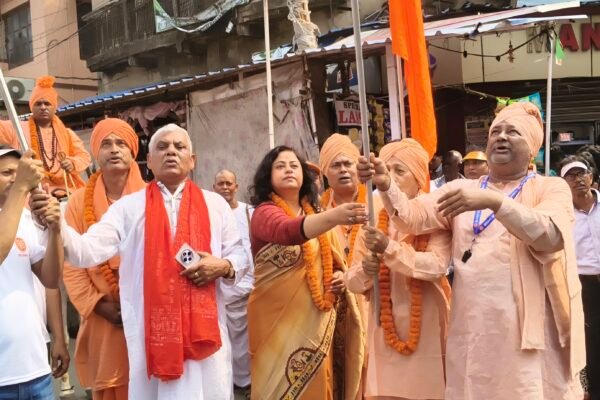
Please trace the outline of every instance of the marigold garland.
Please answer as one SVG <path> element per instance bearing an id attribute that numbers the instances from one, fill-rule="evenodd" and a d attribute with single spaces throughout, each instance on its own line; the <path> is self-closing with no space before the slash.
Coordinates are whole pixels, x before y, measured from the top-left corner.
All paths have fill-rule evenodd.
<path id="1" fill-rule="evenodd" d="M 390 272 L 389 268 L 382 261 L 380 265 L 379 275 L 380 293 L 380 320 L 384 333 L 385 343 L 403 355 L 411 355 L 416 349 L 420 339 L 422 316 L 422 281 L 414 278 L 409 278 L 410 302 L 411 300 L 409 330 L 408 339 L 405 341 L 400 340 L 394 322 L 392 310 Z M 378 229 L 389 235 L 389 217 L 386 210 L 382 209 L 379 214 L 378 223 Z M 426 250 L 429 240 L 429 235 L 417 236 L 413 244 L 416 251 L 421 252 Z"/>
<path id="2" fill-rule="evenodd" d="M 307 283 L 314 303 L 317 308 L 322 311 L 328 311 L 332 309 L 335 300 L 335 296 L 331 291 L 333 276 L 333 256 L 330 242 L 326 234 L 320 234 L 318 240 L 320 245 L 321 259 L 323 270 L 323 283 L 324 293 L 321 293 L 320 283 L 317 277 L 316 267 L 314 261 L 314 255 L 309 240 L 302 245 L 304 265 Z M 275 194 L 271 194 L 271 200 L 289 216 L 293 219 L 295 216 L 285 201 L 280 197 Z M 306 215 L 310 215 L 314 214 L 314 209 L 306 199 L 302 199 L 301 205 L 303 210 Z"/>
<path id="3" fill-rule="evenodd" d="M 86 184 L 84 198 L 84 220 L 88 230 L 91 225 L 96 223 L 97 221 L 94 210 L 94 192 L 97 181 L 101 175 L 100 171 L 92 175 Z M 108 262 L 99 265 L 100 270 L 105 280 L 109 286 L 110 292 L 115 298 L 119 298 L 119 290 L 118 281 L 114 271 L 110 266 Z"/>
<path id="4" fill-rule="evenodd" d="M 353 253 L 354 247 L 359 230 L 360 230 L 361 224 L 354 224 L 350 233 L 348 241 L 348 253 L 346 257 L 346 265 L 351 266 L 353 257 Z M 366 187 L 363 183 L 358 186 L 358 193 L 357 197 L 356 202 L 362 204 L 366 204 Z M 330 203 L 333 195 L 333 191 L 330 187 L 324 194 L 321 200 L 321 205 L 322 209 L 326 209 L 326 208 Z"/>

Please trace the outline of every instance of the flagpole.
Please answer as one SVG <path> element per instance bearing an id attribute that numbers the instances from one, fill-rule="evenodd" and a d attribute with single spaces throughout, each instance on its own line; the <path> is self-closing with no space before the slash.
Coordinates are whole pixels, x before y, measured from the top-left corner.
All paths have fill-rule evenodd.
<path id="1" fill-rule="evenodd" d="M 355 61 L 356 65 L 358 82 L 361 123 L 362 147 L 364 156 L 368 159 L 370 155 L 370 150 L 368 126 L 368 112 L 366 94 L 364 66 L 362 47 L 359 6 L 358 0 L 351 0 L 355 53 Z M 379 280 L 376 273 L 373 278 L 373 290 L 372 292 L 374 308 L 377 324 L 379 327 L 380 323 Z M 372 184 L 371 180 L 366 182 L 367 194 L 367 203 L 369 219 L 369 226 L 375 227 L 375 217 L 374 213 Z"/>
<path id="2" fill-rule="evenodd" d="M 403 73 L 403 65 L 402 58 L 398 56 L 395 56 L 398 76 L 397 81 L 398 81 L 399 101 L 400 115 L 401 125 L 402 139 L 408 138 L 406 125 L 405 102 L 404 82 Z"/>
<path id="3" fill-rule="evenodd" d="M 386 44 L 386 66 L 389 101 L 391 136 L 391 140 L 396 140 L 401 139 L 401 120 L 400 122 L 398 91 L 396 64 L 396 58 L 391 49 L 391 44 Z"/>
<path id="4" fill-rule="evenodd" d="M 552 92 L 553 65 L 554 61 L 554 53 L 555 45 L 554 47 L 553 27 L 552 23 L 547 25 L 548 33 L 548 39 L 550 42 L 550 51 L 548 56 L 547 77 L 546 120 L 545 143 L 544 161 L 545 167 L 545 175 L 550 176 L 550 170 L 551 126 L 551 114 Z"/>
<path id="5" fill-rule="evenodd" d="M 269 142 L 269 148 L 272 150 L 275 146 L 274 130 L 273 111 L 273 100 L 271 70 L 271 60 L 270 37 L 269 15 L 268 0 L 263 0 L 263 11 L 265 44 L 266 66 L 266 75 L 267 97 L 268 126 Z"/>
<path id="6" fill-rule="evenodd" d="M 24 152 L 28 150 L 29 146 L 25 138 L 25 136 L 17 114 L 4 77 L 2 70 L 0 68 L 0 94 L 3 100 L 9 117 L 15 129 L 19 142 L 22 151 Z M 41 154 L 36 156 L 41 157 Z"/>

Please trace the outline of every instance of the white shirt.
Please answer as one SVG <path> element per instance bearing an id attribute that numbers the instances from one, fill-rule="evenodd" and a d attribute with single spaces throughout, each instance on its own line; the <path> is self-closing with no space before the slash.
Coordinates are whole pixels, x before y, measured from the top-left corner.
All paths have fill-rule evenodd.
<path id="1" fill-rule="evenodd" d="M 144 319 L 144 294 L 143 290 L 144 262 L 145 201 L 146 189 L 125 196 L 111 206 L 98 223 L 93 226 L 82 236 L 64 223 L 62 229 L 66 259 L 75 266 L 91 266 L 98 265 L 116 254 L 120 254 L 120 291 L 123 325 L 127 343 L 130 372 L 129 398 L 149 400 L 230 400 L 232 396 L 232 375 L 225 306 L 223 299 L 222 287 L 234 285 L 244 276 L 248 268 L 248 260 L 238 233 L 234 216 L 227 202 L 217 194 L 203 190 L 209 214 L 211 231 L 211 252 L 215 257 L 229 259 L 236 272 L 235 283 L 221 279 L 217 291 L 218 318 L 222 343 L 221 349 L 211 356 L 201 361 L 185 360 L 183 376 L 176 380 L 165 382 L 153 377 L 148 379 L 146 365 Z M 170 221 L 177 221 L 179 188 L 173 196 L 164 186 L 160 185 Z"/>
<path id="2" fill-rule="evenodd" d="M 247 294 L 249 294 L 253 287 L 254 283 L 254 269 L 251 249 L 251 245 L 249 232 L 250 226 L 249 226 L 254 210 L 254 208 L 247 204 L 242 202 L 238 202 L 238 206 L 232 210 L 236 220 L 239 233 L 242 240 L 243 246 L 247 253 L 249 261 L 250 267 L 246 274 L 235 287 L 240 289 Z"/>
<path id="3" fill-rule="evenodd" d="M 576 222 L 574 228 L 574 236 L 578 269 L 579 275 L 600 275 L 600 254 L 598 250 L 600 247 L 600 211 L 598 205 L 600 202 L 600 196 L 598 191 L 594 190 L 596 197 L 596 201 L 589 213 L 575 209 Z"/>
<path id="4" fill-rule="evenodd" d="M 26 382 L 50 373 L 45 336 L 47 332 L 36 299 L 32 266 L 43 258 L 45 251 L 38 238 L 38 234 L 28 210 L 23 210 L 17 231 L 15 241 L 7 257 L 0 266 L 0 386 L 9 385 Z"/>
<path id="5" fill-rule="evenodd" d="M 41 321 L 43 326 L 44 334 L 44 338 L 46 343 L 50 343 L 51 339 L 46 327 L 47 323 L 47 308 L 46 293 L 46 289 L 38 278 L 35 274 L 33 274 L 34 288 L 34 292 L 37 306 L 41 316 Z"/>
<path id="6" fill-rule="evenodd" d="M 432 192 L 438 189 L 447 183 L 445 177 L 445 175 L 440 176 L 440 177 L 430 181 L 430 192 Z M 466 179 L 463 175 L 459 173 L 459 177 L 456 179 Z"/>

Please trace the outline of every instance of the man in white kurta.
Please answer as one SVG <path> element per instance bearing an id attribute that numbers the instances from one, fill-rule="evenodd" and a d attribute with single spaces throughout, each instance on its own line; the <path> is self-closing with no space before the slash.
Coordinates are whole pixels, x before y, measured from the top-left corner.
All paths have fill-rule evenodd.
<path id="1" fill-rule="evenodd" d="M 250 219 L 254 210 L 251 206 L 238 200 L 236 195 L 239 188 L 235 174 L 228 170 L 221 170 L 215 176 L 213 190 L 224 198 L 232 209 L 243 245 L 248 254 L 250 267 L 248 271 L 236 286 L 222 286 L 224 292 L 227 314 L 227 323 L 232 349 L 233 381 L 234 385 L 239 388 L 248 388 L 251 382 L 250 369 L 250 361 L 248 349 L 247 314 L 247 306 L 249 295 L 253 288 L 254 279 L 249 232 Z"/>
<path id="2" fill-rule="evenodd" d="M 144 289 L 145 222 L 146 189 L 121 198 L 111 206 L 99 222 L 92 226 L 85 234 L 81 235 L 66 225 L 62 226 L 67 258 L 72 265 L 85 267 L 97 265 L 118 254 L 121 260 L 119 285 L 123 326 L 127 343 L 130 371 L 129 398 L 148 400 L 228 400 L 232 398 L 232 375 L 226 313 L 222 287 L 236 285 L 248 269 L 248 260 L 240 239 L 233 214 L 224 199 L 212 192 L 202 191 L 207 206 L 210 223 L 210 236 L 211 260 L 224 261 L 233 269 L 221 274 L 220 285 L 216 285 L 216 298 L 219 328 L 222 345 L 215 353 L 201 360 L 185 359 L 183 366 L 183 374 L 177 379 L 163 381 L 154 376 L 148 377 L 145 346 Z M 157 169 L 153 169 L 169 220 L 172 236 L 175 236 L 179 208 L 187 175 L 194 166 L 182 154 L 187 148 L 191 157 L 191 143 L 186 131 L 174 125 L 168 125 L 155 133 L 151 140 L 149 160 L 154 157 L 154 165 L 161 164 Z M 175 169 L 177 162 L 185 166 L 186 172 L 178 186 L 174 187 L 171 180 L 169 185 L 161 181 L 158 169 Z M 201 269 L 191 267 L 187 271 L 193 270 L 190 279 L 201 273 Z M 166 154 L 160 162 L 156 160 L 158 152 Z"/>

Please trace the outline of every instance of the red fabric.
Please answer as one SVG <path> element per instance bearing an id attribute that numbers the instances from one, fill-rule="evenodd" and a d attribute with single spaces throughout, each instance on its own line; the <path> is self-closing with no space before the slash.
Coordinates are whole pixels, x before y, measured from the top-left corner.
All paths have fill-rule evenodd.
<path id="1" fill-rule="evenodd" d="M 221 341 L 218 320 L 215 283 L 199 287 L 194 286 L 188 278 L 180 276 L 182 268 L 175 259 L 175 255 L 183 243 L 188 243 L 193 249 L 210 253 L 210 223 L 208 211 L 202 191 L 188 179 L 183 191 L 174 243 L 171 237 L 170 223 L 164 205 L 164 200 L 156 181 L 152 181 L 146 191 L 145 245 L 144 264 L 144 298 L 145 338 L 148 376 L 154 376 L 163 380 L 178 379 L 183 373 L 183 363 L 185 359 L 201 360 L 215 353 L 221 346 Z"/>
<path id="2" fill-rule="evenodd" d="M 419 142 L 427 152 L 431 160 L 437 149 L 437 133 L 429 67 L 429 56 L 425 39 L 421 0 L 389 0 L 390 17 L 390 27 L 392 39 L 392 49 L 394 53 L 404 59 L 404 69 L 409 101 L 411 128 L 411 137 Z"/>
<path id="3" fill-rule="evenodd" d="M 290 218 L 280 207 L 269 201 L 258 206 L 255 210 L 252 217 L 250 231 L 251 246 L 253 257 L 262 248 L 269 243 L 285 245 L 298 245 L 303 244 L 307 240 L 303 233 L 303 222 L 305 217 Z"/>

